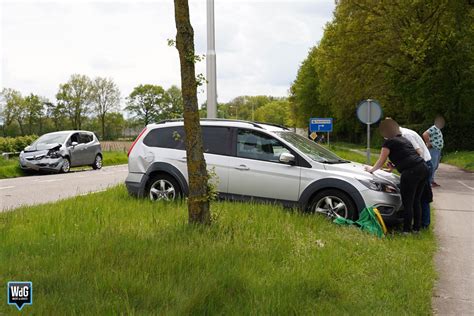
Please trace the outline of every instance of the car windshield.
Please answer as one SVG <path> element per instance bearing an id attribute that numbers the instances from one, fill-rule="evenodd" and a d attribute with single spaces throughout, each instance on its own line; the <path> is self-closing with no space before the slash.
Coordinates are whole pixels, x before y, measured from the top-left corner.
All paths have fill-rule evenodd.
<path id="1" fill-rule="evenodd" d="M 68 133 L 49 133 L 51 134 L 46 134 L 37 139 L 32 145 L 37 145 L 35 146 L 42 145 L 46 145 L 59 143 L 62 144 L 66 139 L 68 135 Z"/>
<path id="2" fill-rule="evenodd" d="M 345 163 L 350 162 L 341 158 L 332 152 L 321 146 L 317 144 L 309 139 L 295 133 L 288 131 L 276 132 L 276 134 L 286 141 L 290 143 L 300 151 L 309 157 L 313 160 L 317 162 L 326 163 Z"/>

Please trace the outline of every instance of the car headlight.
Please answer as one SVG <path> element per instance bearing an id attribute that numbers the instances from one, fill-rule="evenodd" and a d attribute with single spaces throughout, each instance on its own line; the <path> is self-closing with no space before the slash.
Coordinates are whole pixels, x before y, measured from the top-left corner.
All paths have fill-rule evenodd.
<path id="1" fill-rule="evenodd" d="M 61 156 L 58 150 L 49 150 L 46 156 L 46 157 L 51 158 L 57 158 L 61 157 Z"/>
<path id="2" fill-rule="evenodd" d="M 389 193 L 397 193 L 398 189 L 393 185 L 388 183 L 381 182 L 373 180 L 364 180 L 358 179 L 359 181 L 360 182 L 368 188 L 372 190 L 377 191 Z"/>

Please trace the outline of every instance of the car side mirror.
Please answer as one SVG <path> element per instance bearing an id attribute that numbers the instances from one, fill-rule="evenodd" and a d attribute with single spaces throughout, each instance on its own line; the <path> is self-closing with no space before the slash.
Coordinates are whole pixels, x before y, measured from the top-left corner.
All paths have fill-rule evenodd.
<path id="1" fill-rule="evenodd" d="M 74 147 L 78 145 L 78 142 L 75 142 L 75 141 L 71 143 L 71 146 Z"/>
<path id="2" fill-rule="evenodd" d="M 281 153 L 279 159 L 280 162 L 288 164 L 291 164 L 295 162 L 295 156 L 289 153 Z"/>

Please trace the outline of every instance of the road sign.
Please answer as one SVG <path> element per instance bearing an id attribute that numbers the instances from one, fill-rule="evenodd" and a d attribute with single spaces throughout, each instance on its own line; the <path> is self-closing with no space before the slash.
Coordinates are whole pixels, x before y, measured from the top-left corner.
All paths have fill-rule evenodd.
<path id="1" fill-rule="evenodd" d="M 311 118 L 310 121 L 309 128 L 310 132 L 332 132 L 333 126 L 333 119 L 331 118 Z"/>
<path id="2" fill-rule="evenodd" d="M 373 124 L 379 121 L 382 115 L 382 110 L 380 106 L 376 101 L 370 99 L 366 100 L 365 100 L 360 103 L 357 109 L 357 116 L 360 121 L 365 124 Z"/>
<path id="3" fill-rule="evenodd" d="M 371 165 L 370 152 L 370 125 L 375 123 L 379 121 L 382 115 L 382 110 L 379 104 L 375 101 L 371 99 L 363 100 L 359 105 L 357 109 L 357 116 L 359 120 L 363 123 L 367 125 L 367 164 Z"/>
<path id="4" fill-rule="evenodd" d="M 316 136 L 318 136 L 316 132 L 311 132 L 310 137 L 313 141 L 318 137 Z"/>

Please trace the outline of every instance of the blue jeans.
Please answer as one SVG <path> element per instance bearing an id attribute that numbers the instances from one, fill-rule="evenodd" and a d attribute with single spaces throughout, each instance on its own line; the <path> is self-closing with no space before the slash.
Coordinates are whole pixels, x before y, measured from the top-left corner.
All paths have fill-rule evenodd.
<path id="1" fill-rule="evenodd" d="M 430 183 L 434 183 L 434 179 L 435 173 L 438 168 L 441 157 L 441 149 L 431 148 L 429 150 L 431 156 L 432 170 L 430 176 Z"/>
<path id="2" fill-rule="evenodd" d="M 421 200 L 422 220 L 420 221 L 422 221 L 421 226 L 427 228 L 430 224 L 430 206 L 431 198 L 432 194 L 429 194 L 432 192 L 424 192 L 424 193 Z M 433 172 L 433 166 L 431 161 L 427 161 L 426 164 L 428 167 L 430 178 Z M 431 184 L 430 179 L 429 177 L 426 185 L 425 190 L 431 190 Z"/>

